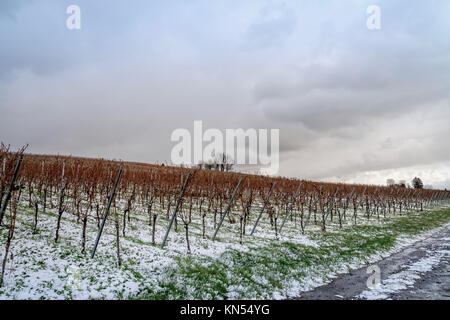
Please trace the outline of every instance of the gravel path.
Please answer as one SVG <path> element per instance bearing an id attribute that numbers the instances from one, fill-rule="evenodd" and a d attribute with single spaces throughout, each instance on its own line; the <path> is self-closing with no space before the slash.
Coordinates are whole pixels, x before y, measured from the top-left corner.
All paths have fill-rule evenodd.
<path id="1" fill-rule="evenodd" d="M 448 225 L 423 240 L 419 241 L 397 253 L 376 263 L 380 270 L 381 284 L 372 289 L 368 288 L 367 283 L 368 279 L 373 273 L 368 274 L 367 266 L 350 272 L 337 278 L 333 282 L 318 288 L 312 291 L 303 293 L 298 299 L 312 300 L 361 299 L 384 299 L 403 300 L 412 299 L 416 300 L 429 299 L 450 300 L 450 225 Z"/>

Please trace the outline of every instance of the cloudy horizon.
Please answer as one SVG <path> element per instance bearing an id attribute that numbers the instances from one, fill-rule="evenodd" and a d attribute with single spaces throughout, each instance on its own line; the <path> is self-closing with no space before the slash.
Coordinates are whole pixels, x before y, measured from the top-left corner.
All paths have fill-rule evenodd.
<path id="1" fill-rule="evenodd" d="M 447 144 L 450 130 L 450 2 L 442 0 L 428 2 L 390 1 L 285 1 L 182 1 L 172 0 L 161 2 L 133 1 L 132 5 L 124 1 L 88 0 L 55 1 L 4 0 L 0 4 L 0 141 L 16 147 L 29 143 L 29 152 L 97 157 L 154 163 L 169 162 L 172 147 L 171 132 L 178 128 L 192 129 L 194 121 L 201 120 L 206 128 L 263 128 L 280 130 L 280 175 L 313 180 L 355 183 L 384 184 L 390 178 L 409 182 L 416 176 L 436 188 L 450 188 L 450 149 Z M 66 8 L 73 4 L 81 8 L 81 30 L 68 30 Z M 366 25 L 370 4 L 381 8 L 381 30 L 369 30 Z"/>

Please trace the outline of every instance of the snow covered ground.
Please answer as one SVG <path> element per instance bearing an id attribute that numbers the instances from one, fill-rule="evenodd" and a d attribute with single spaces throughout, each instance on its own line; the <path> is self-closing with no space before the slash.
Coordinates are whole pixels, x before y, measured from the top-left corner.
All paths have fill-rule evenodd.
<path id="1" fill-rule="evenodd" d="M 213 232 L 212 218 L 207 219 L 207 239 L 201 238 L 201 222 L 199 218 L 195 219 L 190 226 L 190 238 L 192 254 L 187 254 L 183 224 L 178 221 L 178 230 L 170 233 L 165 249 L 160 246 L 168 221 L 161 215 L 158 219 L 156 230 L 156 245 L 151 244 L 151 228 L 148 224 L 146 215 L 137 212 L 131 214 L 131 223 L 127 224 L 126 235 L 120 237 L 122 266 L 117 265 L 114 222 L 112 214 L 108 219 L 95 258 L 89 257 L 98 229 L 93 217 L 89 222 L 87 236 L 87 253 L 81 254 L 81 237 L 82 225 L 76 221 L 76 217 L 64 212 L 58 244 L 54 242 L 56 223 L 56 212 L 53 208 L 39 214 L 38 231 L 33 233 L 33 209 L 22 203 L 19 209 L 15 233 L 6 267 L 4 285 L 0 290 L 0 299 L 120 299 L 135 298 L 176 299 L 180 298 L 197 299 L 281 299 L 294 296 L 328 282 L 339 274 L 360 266 L 370 260 L 376 260 L 378 253 L 363 258 L 350 256 L 343 264 L 338 253 L 332 249 L 333 239 L 325 246 L 322 238 L 318 237 L 320 226 L 309 224 L 306 234 L 302 235 L 294 221 L 288 221 L 280 239 L 276 239 L 275 234 L 265 215 L 253 236 L 245 235 L 243 245 L 239 244 L 239 223 L 229 224 L 226 219 L 215 243 L 209 239 Z M 392 219 L 373 219 L 369 221 L 361 217 L 357 225 L 372 226 L 388 225 Z M 305 257 L 314 257 L 323 250 L 327 264 L 322 264 L 319 257 L 317 263 L 298 257 L 306 251 Z M 431 264 L 443 253 L 437 253 L 419 265 Z M 397 243 L 397 249 L 408 244 L 408 237 Z M 334 224 L 328 228 L 328 233 L 338 232 L 338 226 Z M 7 231 L 3 226 L 0 238 L 5 239 Z M 411 272 L 419 272 L 419 266 L 411 266 Z M 255 221 L 250 221 L 248 232 Z M 379 298 L 385 289 L 380 288 Z M 346 221 L 348 226 L 352 226 L 352 221 Z M 2 244 L 2 259 L 5 250 Z M 339 247 L 345 253 L 345 247 Z M 412 274 L 405 281 L 413 278 Z"/>

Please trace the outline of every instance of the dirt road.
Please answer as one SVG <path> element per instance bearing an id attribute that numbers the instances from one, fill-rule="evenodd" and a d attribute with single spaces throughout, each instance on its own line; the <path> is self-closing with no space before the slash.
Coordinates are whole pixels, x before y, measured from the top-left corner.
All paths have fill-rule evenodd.
<path id="1" fill-rule="evenodd" d="M 374 273 L 368 273 L 368 266 L 355 270 L 348 274 L 340 276 L 331 283 L 302 294 L 298 299 L 312 300 L 359 299 L 387 299 L 400 300 L 413 299 L 417 300 L 424 299 L 431 299 L 450 300 L 450 224 L 425 239 L 417 242 L 397 253 L 374 264 L 379 267 L 381 282 L 372 289 L 368 288 L 367 281 Z M 369 284 L 378 283 L 370 280 Z"/>

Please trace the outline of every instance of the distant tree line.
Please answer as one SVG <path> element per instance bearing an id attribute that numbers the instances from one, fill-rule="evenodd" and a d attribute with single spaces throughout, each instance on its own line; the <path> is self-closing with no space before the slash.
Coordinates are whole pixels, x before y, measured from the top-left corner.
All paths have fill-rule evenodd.
<path id="1" fill-rule="evenodd" d="M 225 172 L 232 171 L 234 163 L 234 162 L 233 158 L 229 155 L 225 153 L 219 153 L 217 154 L 212 154 L 212 158 L 205 162 L 201 162 L 196 165 L 196 168 L 201 169 L 210 170 L 223 171 Z"/>
<path id="2" fill-rule="evenodd" d="M 422 179 L 418 177 L 415 177 L 412 181 L 412 183 L 410 184 L 406 184 L 406 181 L 402 180 L 400 180 L 397 184 L 394 179 L 388 179 L 387 181 L 387 185 L 390 186 L 395 186 L 405 188 L 411 188 L 420 189 L 424 189 L 424 185 Z M 428 186 L 428 188 L 432 189 L 432 186 Z"/>

